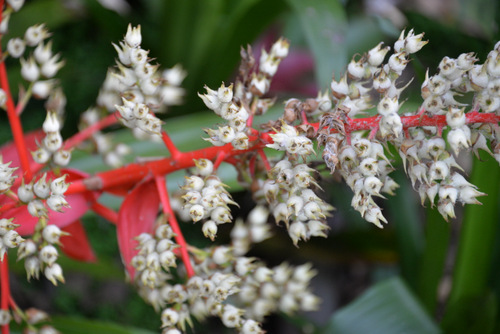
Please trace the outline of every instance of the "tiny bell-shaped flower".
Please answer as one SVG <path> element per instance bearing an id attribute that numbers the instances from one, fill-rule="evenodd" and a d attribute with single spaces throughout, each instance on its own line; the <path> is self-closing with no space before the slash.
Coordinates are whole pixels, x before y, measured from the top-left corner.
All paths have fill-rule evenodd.
<path id="1" fill-rule="evenodd" d="M 34 82 L 38 79 L 40 75 L 40 71 L 33 58 L 31 56 L 28 60 L 24 60 L 23 58 L 20 59 L 21 65 L 21 74 L 23 78 L 24 79 L 30 82 Z"/>
<path id="2" fill-rule="evenodd" d="M 12 38 L 8 41 L 7 46 L 7 51 L 11 57 L 16 58 L 18 58 L 22 56 L 25 50 L 25 43 L 22 39 L 18 38 Z"/>
<path id="3" fill-rule="evenodd" d="M 39 258 L 36 256 L 31 256 L 27 257 L 24 264 L 27 275 L 28 282 L 32 277 L 33 277 L 37 279 L 39 278 L 39 274 L 41 269 L 41 264 Z"/>
<path id="4" fill-rule="evenodd" d="M 64 166 L 68 165 L 71 159 L 71 151 L 69 150 L 65 150 L 61 149 L 61 150 L 56 151 L 53 156 L 53 161 L 56 165 L 60 166 Z"/>
<path id="5" fill-rule="evenodd" d="M 380 42 L 375 48 L 371 49 L 368 53 L 367 59 L 370 66 L 377 67 L 381 65 L 387 53 L 390 49 L 390 47 L 389 46 L 382 48 L 383 42 Z"/>
<path id="6" fill-rule="evenodd" d="M 52 111 L 48 111 L 47 114 L 45 121 L 43 123 L 43 130 L 45 133 L 54 132 L 58 132 L 60 129 L 60 123 L 59 121 L 56 113 Z"/>
<path id="7" fill-rule="evenodd" d="M 455 128 L 448 132 L 447 139 L 449 144 L 455 155 L 458 155 L 459 151 L 463 148 L 464 149 L 469 147 L 469 144 L 470 138 L 467 138 L 467 136 L 465 132 L 464 132 L 462 128 Z"/>
<path id="8" fill-rule="evenodd" d="M 29 202 L 27 207 L 28 211 L 32 216 L 40 218 L 41 217 L 47 217 L 47 210 L 43 204 L 42 200 L 34 199 L 36 200 L 32 200 Z"/>
<path id="9" fill-rule="evenodd" d="M 70 207 L 68 203 L 62 195 L 52 195 L 46 200 L 47 205 L 51 210 L 59 212 L 63 212 L 63 208 L 68 208 Z"/>
<path id="10" fill-rule="evenodd" d="M 16 12 L 20 10 L 24 4 L 24 0 L 8 0 L 6 1 L 8 5 L 9 6 Z"/>
<path id="11" fill-rule="evenodd" d="M 21 186 L 20 185 L 17 191 L 17 192 L 19 200 L 24 203 L 29 203 L 34 197 L 33 188 L 33 184 L 31 183 L 25 184 L 23 178 Z"/>
<path id="12" fill-rule="evenodd" d="M 60 237 L 63 236 L 69 235 L 69 233 L 63 231 L 57 226 L 53 224 L 50 224 L 45 227 L 42 231 L 42 236 L 44 240 L 51 244 L 58 244 L 59 242 Z"/>
<path id="13" fill-rule="evenodd" d="M 14 248 L 19 246 L 24 240 L 15 230 L 9 230 L 3 235 L 2 240 L 3 245 L 7 247 L 8 248 Z M 2 258 L 3 260 L 3 255 Z"/>
<path id="14" fill-rule="evenodd" d="M 276 57 L 280 58 L 284 58 L 288 55 L 289 49 L 289 41 L 281 37 L 272 45 L 270 53 Z"/>
<path id="15" fill-rule="evenodd" d="M 30 239 L 26 239 L 25 241 L 20 244 L 18 249 L 17 258 L 18 261 L 24 258 L 35 254 L 37 250 L 37 246 L 35 242 L 34 241 Z"/>
<path id="16" fill-rule="evenodd" d="M 218 228 L 216 223 L 212 220 L 207 220 L 209 221 L 204 222 L 202 227 L 202 231 L 205 237 L 209 238 L 213 241 L 214 241 L 217 233 Z"/>
<path id="17" fill-rule="evenodd" d="M 65 282 L 62 269 L 60 265 L 56 263 L 54 263 L 51 265 L 46 267 L 44 271 L 45 277 L 55 285 L 57 286 L 58 281 L 62 282 L 63 283 Z"/>
<path id="18" fill-rule="evenodd" d="M 140 45 L 142 40 L 141 31 L 141 27 L 139 24 L 136 28 L 131 26 L 133 25 L 129 24 L 127 30 L 127 32 L 124 38 L 125 43 L 130 47 L 132 48 L 136 48 Z"/>
<path id="19" fill-rule="evenodd" d="M 43 174 L 43 176 L 35 183 L 33 187 L 33 191 L 36 196 L 41 199 L 45 199 L 49 196 L 50 192 L 50 187 L 46 180 L 47 174 Z"/>
<path id="20" fill-rule="evenodd" d="M 50 94 L 56 83 L 56 81 L 54 80 L 45 80 L 43 81 L 36 81 L 33 85 L 32 90 L 33 96 L 39 99 L 46 99 Z"/>
<path id="21" fill-rule="evenodd" d="M 418 52 L 424 45 L 428 43 L 428 41 L 422 41 L 424 34 L 425 33 L 421 33 L 417 35 L 414 35 L 413 30 L 412 28 L 408 34 L 405 40 L 404 45 L 405 51 L 410 54 Z"/>
<path id="22" fill-rule="evenodd" d="M 36 163 L 43 164 L 49 161 L 49 160 L 51 156 L 50 152 L 42 147 L 40 147 L 35 151 L 31 152 L 33 159 Z"/>
<path id="23" fill-rule="evenodd" d="M 27 45 L 30 46 L 34 46 L 38 45 L 41 41 L 50 36 L 50 35 L 44 24 L 38 24 L 32 26 L 27 29 L 24 36 L 24 40 L 25 40 Z"/>
<path id="24" fill-rule="evenodd" d="M 39 255 L 40 261 L 49 265 L 49 266 L 53 264 L 57 260 L 58 256 L 58 252 L 56 248 L 54 246 L 50 245 L 46 245 L 40 250 Z"/>

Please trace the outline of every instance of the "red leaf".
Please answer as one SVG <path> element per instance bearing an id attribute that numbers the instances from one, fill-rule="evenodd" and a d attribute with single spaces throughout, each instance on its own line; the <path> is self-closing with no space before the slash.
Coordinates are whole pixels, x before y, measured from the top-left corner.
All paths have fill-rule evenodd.
<path id="1" fill-rule="evenodd" d="M 90 245 L 84 228 L 81 222 L 78 220 L 62 228 L 62 230 L 71 234 L 68 236 L 63 236 L 60 240 L 62 245 L 61 250 L 69 257 L 76 260 L 90 262 L 96 262 L 96 257 Z"/>
<path id="2" fill-rule="evenodd" d="M 117 230 L 117 237 L 121 255 L 127 271 L 133 280 L 135 270 L 130 264 L 131 259 L 137 254 L 137 241 L 133 239 L 142 233 L 151 233 L 155 222 L 160 202 L 156 187 L 154 180 L 150 180 L 140 184 L 131 191 L 125 198 L 119 211 Z"/>
<path id="3" fill-rule="evenodd" d="M 95 192 L 85 192 L 66 196 L 66 199 L 71 208 L 67 208 L 61 213 L 49 210 L 49 222 L 62 228 L 76 221 L 87 212 L 93 202 L 97 200 L 99 193 Z M 22 225 L 15 230 L 23 236 L 32 234 L 38 219 L 30 215 L 27 209 L 27 205 L 23 205 L 6 211 L 0 216 L 3 218 L 15 218 L 15 223 Z M 72 169 L 61 169 L 61 175 L 68 174 L 66 181 L 69 182 L 87 177 L 88 174 Z M 54 174 L 48 171 L 47 175 L 49 180 L 55 178 Z"/>
<path id="4" fill-rule="evenodd" d="M 20 161 L 16 146 L 13 141 L 12 141 L 5 144 L 0 147 L 0 153 L 2 156 L 3 163 L 8 163 L 6 162 L 12 161 L 11 167 L 19 167 L 20 165 Z M 44 138 L 45 134 L 42 129 L 40 129 L 24 134 L 24 137 L 27 149 L 30 151 L 34 151 L 38 148 L 37 143 L 41 141 Z M 30 165 L 36 164 L 33 160 L 31 154 L 29 154 Z M 20 167 L 16 172 L 19 175 L 21 172 Z"/>

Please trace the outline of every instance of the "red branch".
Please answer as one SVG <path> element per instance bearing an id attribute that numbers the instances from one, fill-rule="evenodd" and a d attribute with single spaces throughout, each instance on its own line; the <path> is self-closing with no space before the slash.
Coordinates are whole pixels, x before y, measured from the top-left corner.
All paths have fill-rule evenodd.
<path id="1" fill-rule="evenodd" d="M 11 297 L 10 293 L 9 280 L 9 272 L 7 254 L 5 254 L 3 258 L 4 259 L 0 259 L 0 288 L 1 300 L 0 304 L 2 310 L 9 310 L 9 301 Z M 2 325 L 2 334 L 9 334 L 9 324 Z"/>
<path id="2" fill-rule="evenodd" d="M 102 129 L 117 123 L 118 119 L 119 112 L 114 113 L 109 115 L 97 122 L 79 132 L 72 137 L 66 140 L 64 144 L 64 149 L 68 150 L 76 146 L 85 140 L 89 138 L 96 132 Z"/>
<path id="3" fill-rule="evenodd" d="M 116 225 L 118 221 L 118 213 L 111 209 L 97 202 L 93 202 L 91 208 L 93 211 L 102 217 L 106 219 L 112 223 Z"/>
<path id="4" fill-rule="evenodd" d="M 176 234 L 175 239 L 179 247 L 180 252 L 182 260 L 185 266 L 188 278 L 189 278 L 195 275 L 195 273 L 190 260 L 187 248 L 187 244 L 177 221 L 174 213 L 170 205 L 166 183 L 166 180 L 164 176 L 160 175 L 155 177 L 155 180 L 165 216 L 166 216 L 174 233 Z"/>
<path id="5" fill-rule="evenodd" d="M 75 193 L 87 190 L 106 190 L 117 186 L 126 187 L 132 187 L 148 175 L 166 175 L 178 170 L 189 168 L 194 166 L 193 159 L 199 159 L 204 158 L 213 160 L 223 154 L 225 159 L 227 159 L 244 153 L 257 151 L 257 152 L 273 141 L 270 136 L 271 132 L 264 132 L 257 136 L 250 136 L 250 148 L 246 150 L 235 150 L 230 143 L 219 147 L 209 147 L 187 152 L 179 152 L 176 156 L 148 162 L 134 163 L 128 165 L 117 169 L 101 172 L 87 179 L 79 180 L 72 183 L 68 189 L 67 194 Z M 405 130 L 410 127 L 423 126 L 446 126 L 446 115 L 430 116 L 424 115 L 402 116 L 401 119 Z M 354 131 L 365 130 L 370 130 L 378 126 L 379 116 L 356 119 L 348 119 L 344 126 L 347 133 Z M 466 114 L 466 121 L 468 124 L 475 123 L 491 123 L 498 124 L 500 121 L 500 116 L 490 113 L 470 112 Z M 319 126 L 318 122 L 310 124 L 317 130 Z"/>

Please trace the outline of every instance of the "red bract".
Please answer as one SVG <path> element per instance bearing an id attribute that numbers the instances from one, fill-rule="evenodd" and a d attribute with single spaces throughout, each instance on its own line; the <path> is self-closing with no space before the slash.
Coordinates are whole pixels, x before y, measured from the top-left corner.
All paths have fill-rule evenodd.
<path id="1" fill-rule="evenodd" d="M 49 222 L 63 228 L 76 221 L 86 213 L 89 209 L 93 202 L 97 200 L 99 193 L 87 191 L 83 193 L 73 194 L 66 196 L 66 199 L 70 207 L 66 209 L 61 213 L 49 210 Z M 38 221 L 38 219 L 28 214 L 27 205 L 13 208 L 3 213 L 0 217 L 5 218 L 10 218 L 14 217 L 16 223 L 22 225 L 15 230 L 22 236 L 33 234 L 34 228 Z M 66 182 L 70 182 L 85 178 L 89 175 L 78 170 L 68 169 L 61 169 L 61 175 L 67 174 Z M 48 180 L 56 178 L 56 176 L 51 172 L 47 172 Z M 8 201 L 12 201 L 10 198 Z"/>
<path id="2" fill-rule="evenodd" d="M 96 261 L 96 257 L 90 245 L 87 235 L 83 226 L 81 222 L 78 220 L 62 228 L 62 230 L 69 233 L 69 236 L 63 236 L 60 240 L 62 245 L 61 250 L 69 257 L 76 260 L 83 261 L 92 262 Z"/>
<path id="3" fill-rule="evenodd" d="M 137 242 L 133 239 L 142 233 L 151 233 L 157 216 L 160 200 L 154 180 L 148 180 L 140 184 L 131 191 L 126 197 L 120 208 L 117 227 L 117 233 L 118 243 L 122 259 L 131 278 L 134 276 L 134 269 L 130 264 L 131 259 L 136 255 Z"/>

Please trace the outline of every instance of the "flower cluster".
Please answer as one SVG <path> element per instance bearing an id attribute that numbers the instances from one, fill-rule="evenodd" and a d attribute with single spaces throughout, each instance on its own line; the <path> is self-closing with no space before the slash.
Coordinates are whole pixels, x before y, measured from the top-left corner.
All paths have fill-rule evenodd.
<path id="1" fill-rule="evenodd" d="M 54 245 L 60 244 L 60 238 L 68 234 L 60 229 L 59 227 L 53 224 L 47 224 L 45 220 L 41 220 L 37 226 L 37 230 L 31 239 L 27 239 L 19 246 L 18 253 L 18 260 L 24 259 L 24 262 L 28 280 L 33 277 L 39 279 L 40 272 L 43 271 L 45 277 L 55 285 L 57 285 L 59 281 L 63 283 L 65 282 L 63 275 L 62 267 L 56 262 L 60 253 Z"/>
<path id="2" fill-rule="evenodd" d="M 16 176 L 12 174 L 15 172 L 17 168 L 16 166 L 15 168 L 9 167 L 11 163 L 12 162 L 4 163 L 3 164 L 2 158 L 0 155 L 0 193 L 3 193 L 9 190 L 12 186 L 15 180 Z"/>
<path id="3" fill-rule="evenodd" d="M 235 84 L 234 91 L 232 84 L 226 88 L 224 84 L 216 91 L 204 86 L 208 93 L 202 94 L 198 94 L 208 108 L 212 110 L 219 116 L 228 122 L 215 130 L 207 128 L 205 131 L 209 136 L 206 140 L 216 146 L 220 146 L 230 143 L 238 150 L 248 149 L 249 138 L 247 133 L 252 122 L 254 115 L 259 115 L 265 113 L 270 106 L 274 103 L 274 100 L 262 98 L 269 90 L 271 79 L 275 74 L 282 59 L 288 55 L 289 42 L 283 39 L 279 39 L 271 48 L 270 52 L 262 51 L 258 70 L 255 69 L 255 61 L 249 47 L 248 51 L 242 50 L 242 56 L 243 60 L 239 72 L 239 77 Z"/>
<path id="4" fill-rule="evenodd" d="M 185 183 L 183 187 L 184 194 L 182 197 L 184 204 L 183 209 L 189 213 L 191 220 L 196 222 L 204 219 L 202 230 L 205 236 L 209 238 L 213 241 L 217 235 L 218 225 L 232 222 L 232 216 L 228 204 L 237 205 L 237 203 L 232 200 L 231 196 L 217 175 L 212 174 L 214 167 L 212 162 L 207 159 L 199 159 L 194 162 L 196 167 L 193 175 L 185 177 Z"/>
<path id="5" fill-rule="evenodd" d="M 71 151 L 63 148 L 63 140 L 60 132 L 61 126 L 56 112 L 48 111 L 46 118 L 43 124 L 43 130 L 45 135 L 38 149 L 32 152 L 32 156 L 35 162 L 42 164 L 52 161 L 56 165 L 61 166 L 65 166 L 69 164 L 71 157 Z"/>
<path id="6" fill-rule="evenodd" d="M 270 135 L 273 140 L 273 144 L 267 144 L 267 147 L 275 149 L 281 151 L 286 151 L 290 155 L 296 155 L 304 157 L 314 153 L 313 145 L 312 140 L 303 134 L 299 134 L 299 131 L 294 127 L 289 125 L 283 120 L 279 131 L 276 130 L 277 134 L 272 134 Z"/>
<path id="7" fill-rule="evenodd" d="M 47 180 L 47 175 L 45 172 L 35 183 L 34 180 L 29 183 L 23 183 L 17 190 L 18 197 L 21 202 L 27 204 L 28 212 L 33 216 L 39 218 L 48 218 L 48 211 L 47 207 L 56 212 L 63 212 L 63 209 L 69 207 L 69 205 L 64 196 L 64 194 L 70 185 L 64 181 L 68 175 L 64 175 L 51 181 L 50 184 Z"/>
<path id="8" fill-rule="evenodd" d="M 141 296 L 158 310 L 164 306 L 168 296 L 164 293 L 164 289 L 167 285 L 167 280 L 173 278 L 170 274 L 171 268 L 176 268 L 176 257 L 174 250 L 178 247 L 172 239 L 174 234 L 170 226 L 160 219 L 154 235 L 146 233 L 137 236 L 138 244 L 138 254 L 133 257 L 131 263 L 135 270 L 135 277 L 133 278 L 137 285 Z"/>
<path id="9" fill-rule="evenodd" d="M 237 149 L 248 149 L 248 137 L 245 132 L 250 114 L 245 105 L 236 99 L 233 103 L 233 84 L 226 88 L 223 83 L 220 88 L 216 91 L 206 87 L 207 93 L 203 95 L 199 94 L 207 107 L 215 112 L 219 116 L 226 120 L 227 124 L 219 127 L 216 130 L 208 128 L 204 130 L 209 136 L 206 140 L 216 146 L 221 146 L 230 143 Z"/>
<path id="10" fill-rule="evenodd" d="M 186 75 L 179 66 L 162 72 L 158 72 L 159 66 L 151 64 L 151 60 L 148 56 L 149 52 L 141 48 L 142 39 L 140 26 L 133 28 L 130 24 L 123 41 L 119 45 L 113 44 L 118 54 L 118 71 L 109 71 L 98 98 L 98 104 L 110 111 L 116 108 L 119 112 L 122 124 L 133 129 L 139 129 L 149 134 L 159 134 L 162 122 L 153 113 L 164 111 L 166 106 L 180 104 L 183 94 L 183 89 L 178 87 Z"/>
<path id="11" fill-rule="evenodd" d="M 269 178 L 264 184 L 262 188 L 265 197 L 273 215 L 277 223 L 282 221 L 286 224 L 289 235 L 296 246 L 299 240 L 307 240 L 311 237 L 316 236 L 327 237 L 326 232 L 329 228 L 325 221 L 325 219 L 333 207 L 322 200 L 310 188 L 313 186 L 319 187 L 311 174 L 314 170 L 305 164 L 294 164 L 286 159 L 278 162 L 269 172 Z"/>
<path id="12" fill-rule="evenodd" d="M 262 205 L 258 205 L 252 209 L 248 215 L 246 223 L 240 218 L 236 219 L 233 229 L 231 231 L 231 242 L 233 253 L 237 256 L 244 255 L 249 251 L 252 244 L 259 243 L 271 237 L 272 235 L 268 221 L 269 215 L 270 213 L 267 207 Z"/>

